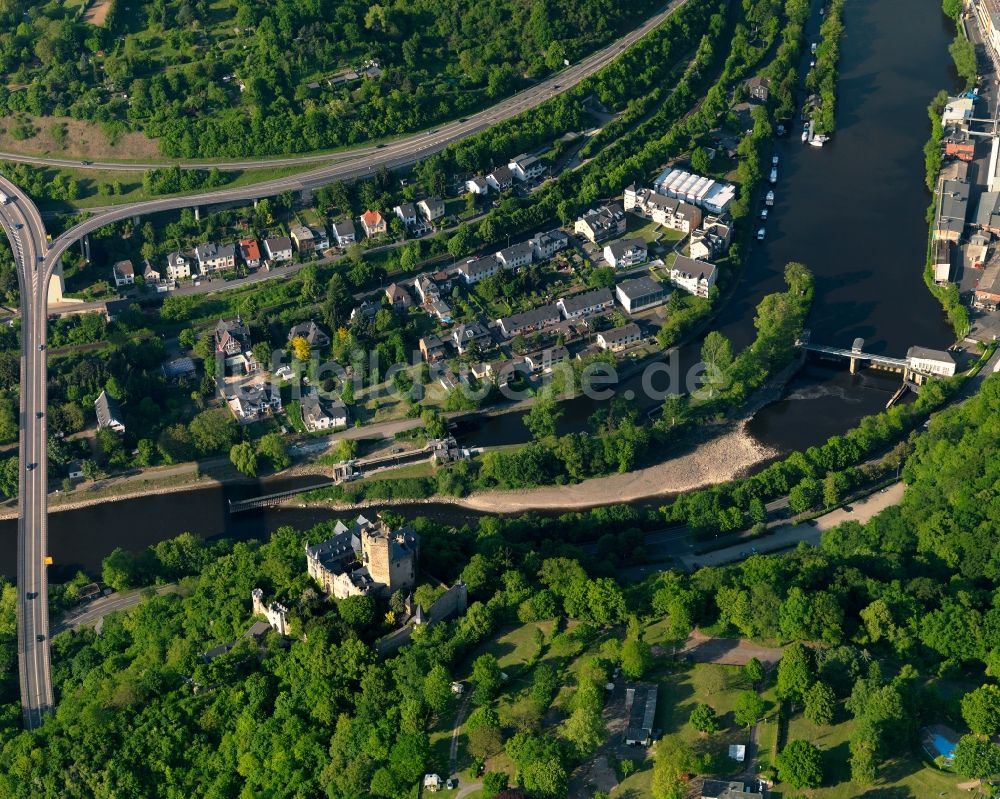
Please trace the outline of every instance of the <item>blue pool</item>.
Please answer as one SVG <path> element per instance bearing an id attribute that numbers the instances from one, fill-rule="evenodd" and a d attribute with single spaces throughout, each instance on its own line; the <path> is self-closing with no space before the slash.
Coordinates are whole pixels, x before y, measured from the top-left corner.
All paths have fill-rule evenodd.
<path id="1" fill-rule="evenodd" d="M 935 732 L 931 739 L 931 744 L 936 753 L 934 756 L 941 756 L 950 761 L 954 758 L 954 752 L 956 744 L 941 734 Z"/>

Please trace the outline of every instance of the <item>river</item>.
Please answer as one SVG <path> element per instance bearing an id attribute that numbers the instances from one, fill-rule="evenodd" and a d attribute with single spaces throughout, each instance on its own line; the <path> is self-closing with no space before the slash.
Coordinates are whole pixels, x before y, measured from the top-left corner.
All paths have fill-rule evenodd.
<path id="1" fill-rule="evenodd" d="M 926 238 L 925 210 L 930 200 L 923 183 L 923 145 L 929 134 L 926 106 L 940 89 L 957 84 L 947 49 L 953 33 L 936 0 L 847 0 L 844 16 L 837 133 L 822 150 L 801 144 L 795 131 L 774 146 L 781 162 L 776 204 L 767 225 L 767 239 L 753 247 L 734 295 L 721 312 L 718 327 L 739 349 L 754 339 L 753 310 L 765 294 L 783 289 L 782 268 L 790 260 L 806 262 L 816 277 L 816 299 L 808 322 L 814 342 L 848 347 L 856 336 L 864 337 L 866 350 L 901 357 L 911 344 L 942 348 L 954 340 L 938 306 L 921 280 Z M 273 509 L 230 517 L 225 500 L 288 487 L 281 480 L 266 487 L 209 488 L 49 514 L 49 542 L 55 564 L 51 576 L 57 582 L 81 568 L 96 574 L 102 558 L 117 545 L 137 550 L 186 530 L 205 536 L 259 537 L 284 524 L 305 527 L 336 514 L 325 511 Z M 763 442 L 784 452 L 816 444 L 853 426 L 862 416 L 882 410 L 898 379 L 876 373 L 851 376 L 841 369 L 809 364 L 790 384 L 783 399 L 758 413 L 748 429 Z M 515 416 L 494 417 L 463 431 L 463 441 L 477 445 L 513 443 L 528 438 L 523 426 Z M 419 504 L 397 510 L 459 523 L 480 515 L 451 505 Z M 10 575 L 15 571 L 16 521 L 0 522 L 0 572 Z M 584 429 L 596 405 L 583 397 L 567 403 L 562 430 Z M 695 362 L 699 344 L 680 354 L 683 365 Z M 619 391 L 632 390 L 643 405 L 637 380 L 623 383 Z M 815 40 L 820 16 L 810 22 L 810 40 Z"/>

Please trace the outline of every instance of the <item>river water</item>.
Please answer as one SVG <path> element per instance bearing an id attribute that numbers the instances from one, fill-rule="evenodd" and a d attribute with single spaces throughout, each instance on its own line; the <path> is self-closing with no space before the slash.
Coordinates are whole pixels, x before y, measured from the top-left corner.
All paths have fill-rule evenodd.
<path id="1" fill-rule="evenodd" d="M 923 183 L 923 146 L 929 134 L 926 106 L 939 90 L 957 84 L 947 49 L 953 33 L 936 0 L 846 0 L 836 135 L 823 149 L 802 145 L 796 132 L 774 145 L 780 160 L 780 177 L 764 243 L 754 243 L 735 293 L 721 313 L 718 328 L 740 349 L 754 339 L 753 312 L 763 295 L 783 289 L 782 268 L 791 259 L 806 263 L 816 277 L 816 299 L 808 322 L 814 342 L 848 347 L 857 335 L 865 339 L 865 350 L 901 357 L 910 345 L 945 348 L 954 338 L 922 279 L 926 237 L 925 211 L 930 200 Z M 187 530 L 204 536 L 259 537 L 284 524 L 304 527 L 335 514 L 324 511 L 268 510 L 230 517 L 225 500 L 289 487 L 281 480 L 263 487 L 213 488 L 111 503 L 85 509 L 50 514 L 49 542 L 56 565 L 51 576 L 56 582 L 80 568 L 98 572 L 101 559 L 117 545 L 136 550 Z M 853 426 L 862 416 L 882 410 L 899 379 L 874 373 L 851 376 L 844 370 L 811 363 L 791 383 L 783 399 L 758 413 L 748 429 L 763 442 L 783 452 L 814 445 Z M 527 440 L 527 432 L 517 416 L 493 417 L 461 431 L 462 440 L 474 445 L 507 444 Z M 0 573 L 11 575 L 16 569 L 16 521 L 0 522 Z M 459 523 L 479 515 L 448 505 L 421 504 L 398 510 Z M 584 429 L 597 405 L 582 397 L 567 403 L 562 430 Z M 642 408 L 657 404 L 643 399 L 638 379 L 622 383 L 619 392 L 632 391 Z M 696 362 L 698 344 L 680 354 L 683 366 Z M 810 23 L 810 40 L 816 40 L 818 13 Z"/>

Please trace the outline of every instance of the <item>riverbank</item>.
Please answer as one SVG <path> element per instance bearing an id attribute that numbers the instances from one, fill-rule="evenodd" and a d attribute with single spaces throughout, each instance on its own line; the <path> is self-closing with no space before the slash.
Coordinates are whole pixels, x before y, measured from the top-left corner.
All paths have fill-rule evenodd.
<path id="1" fill-rule="evenodd" d="M 354 510 L 403 504 L 439 503 L 452 504 L 472 510 L 505 514 L 533 510 L 583 509 L 619 503 L 670 497 L 677 494 L 727 482 L 745 475 L 751 469 L 773 459 L 780 452 L 759 443 L 747 432 L 745 420 L 738 423 L 736 427 L 699 445 L 692 451 L 656 465 L 628 472 L 589 479 L 575 484 L 544 486 L 527 489 L 475 492 L 465 497 L 433 496 L 422 500 L 406 499 L 395 500 L 375 499 L 353 503 L 291 500 L 281 504 L 285 507 Z"/>

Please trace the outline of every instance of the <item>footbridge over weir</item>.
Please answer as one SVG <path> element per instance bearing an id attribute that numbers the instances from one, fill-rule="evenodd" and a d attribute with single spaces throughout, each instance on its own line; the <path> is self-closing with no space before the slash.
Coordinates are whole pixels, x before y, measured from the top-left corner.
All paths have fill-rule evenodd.
<path id="1" fill-rule="evenodd" d="M 947 377 L 955 374 L 956 366 L 954 359 L 949 352 L 929 349 L 916 346 L 910 347 L 905 358 L 898 358 L 864 351 L 864 339 L 860 337 L 855 338 L 850 348 L 841 348 L 813 343 L 810 337 L 810 330 L 805 330 L 796 345 L 801 351 L 814 353 L 822 358 L 849 361 L 851 375 L 855 374 L 858 368 L 869 367 L 903 374 L 904 381 L 919 385 L 926 381 L 928 377 Z"/>

